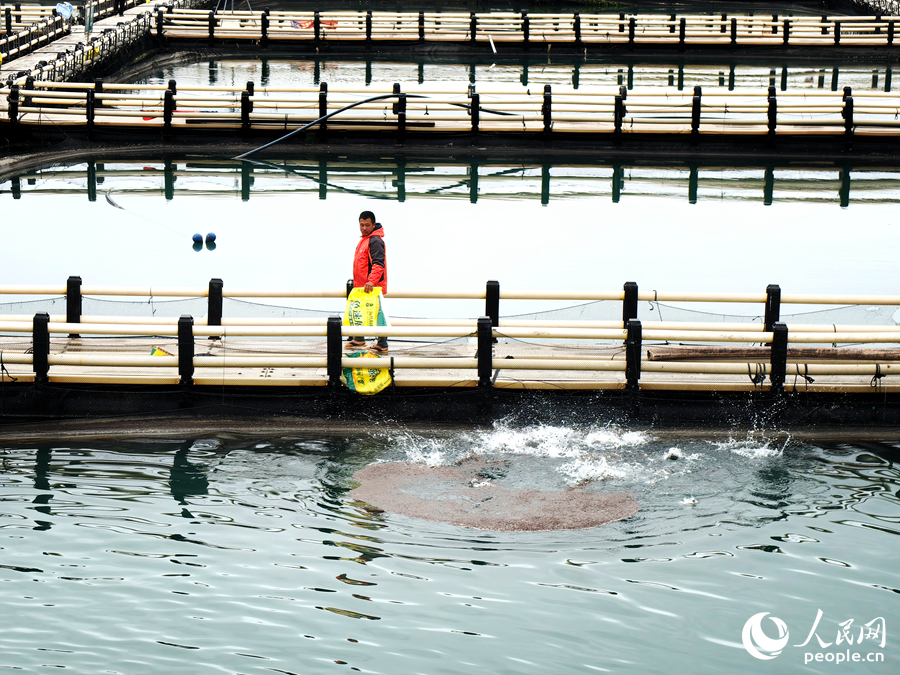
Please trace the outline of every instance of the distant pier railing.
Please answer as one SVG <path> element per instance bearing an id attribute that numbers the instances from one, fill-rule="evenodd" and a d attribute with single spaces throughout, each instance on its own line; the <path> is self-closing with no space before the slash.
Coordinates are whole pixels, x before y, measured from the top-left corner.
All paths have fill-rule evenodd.
<path id="1" fill-rule="evenodd" d="M 900 325 L 853 325 L 785 323 L 781 315 L 784 305 L 900 305 L 900 296 L 840 296 L 785 294 L 774 284 L 763 293 L 695 293 L 640 291 L 632 281 L 614 291 L 511 291 L 490 280 L 483 289 L 434 291 L 402 289 L 390 292 L 390 303 L 406 298 L 472 300 L 478 303 L 479 319 L 399 319 L 390 326 L 365 329 L 367 333 L 393 338 L 390 356 L 365 359 L 367 369 L 391 369 L 396 386 L 582 390 L 598 389 L 707 391 L 814 392 L 844 393 L 900 392 Z M 360 332 L 359 327 L 341 326 L 341 316 L 266 319 L 223 316 L 222 298 L 344 298 L 349 289 L 227 289 L 221 279 L 212 279 L 207 289 L 83 286 L 80 277 L 70 277 L 65 286 L 0 285 L 0 295 L 65 295 L 66 314 L 0 315 L 0 377 L 5 387 L 14 383 L 302 386 L 339 386 L 342 368 L 360 367 L 360 359 L 345 356 L 342 339 Z M 95 316 L 82 315 L 82 301 L 87 297 L 205 297 L 208 304 L 206 318 Z M 589 300 L 619 303 L 622 320 L 594 321 L 501 319 L 501 303 L 514 300 Z M 759 306 L 760 316 L 743 322 L 642 321 L 638 316 L 640 301 L 689 303 L 736 303 Z"/>
<path id="2" fill-rule="evenodd" d="M 152 34 L 162 39 L 295 42 L 432 42 L 480 45 L 497 52 L 497 45 L 566 44 L 580 46 L 720 46 L 749 47 L 822 46 L 865 47 L 894 45 L 897 16 L 810 16 L 702 14 L 607 14 L 585 13 L 561 14 L 518 12 L 387 12 L 375 11 L 261 12 L 165 11 L 159 10 Z"/>
<path id="3" fill-rule="evenodd" d="M 213 86 L 139 85 L 97 81 L 93 83 L 62 83 L 29 79 L 24 85 L 13 84 L 0 88 L 0 133 L 13 134 L 23 130 L 35 136 L 83 128 L 89 135 L 104 129 L 154 134 L 239 132 L 245 134 L 283 132 L 316 122 L 310 132 L 325 138 L 330 130 L 400 134 L 454 133 L 609 134 L 666 134 L 736 136 L 759 135 L 896 137 L 900 128 L 900 96 L 888 92 L 844 90 L 838 93 L 818 90 L 778 92 L 775 87 L 730 91 L 697 87 L 690 92 L 657 87 L 629 90 L 624 87 L 537 87 L 492 83 L 477 86 L 451 83 L 382 85 L 367 87 L 352 84 L 312 87 L 257 87 L 251 81 L 244 87 Z M 366 103 L 326 120 L 320 118 L 383 92 L 391 99 Z"/>
<path id="4" fill-rule="evenodd" d="M 126 47 L 133 47 L 149 35 L 153 18 L 149 9 L 138 14 L 125 15 L 126 10 L 143 7 L 143 0 L 90 0 L 77 8 L 78 14 L 65 19 L 57 14 L 55 7 L 26 6 L 0 6 L 0 64 L 5 70 L 4 76 L 7 86 L 22 85 L 31 80 L 66 81 L 81 77 L 120 53 Z M 55 53 L 55 58 L 38 59 L 33 55 L 30 60 L 22 58 L 50 45 L 71 34 L 89 13 L 97 21 L 118 15 L 122 20 L 103 28 L 102 32 Z M 154 6 L 166 9 L 185 8 L 203 4 L 209 0 L 167 0 Z"/>

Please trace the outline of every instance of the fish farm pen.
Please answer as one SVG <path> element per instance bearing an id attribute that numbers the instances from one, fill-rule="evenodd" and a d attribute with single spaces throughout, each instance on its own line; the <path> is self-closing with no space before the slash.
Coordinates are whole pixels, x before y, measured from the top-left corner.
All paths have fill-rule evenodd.
<path id="1" fill-rule="evenodd" d="M 393 339 L 390 355 L 366 358 L 365 369 L 391 371 L 391 388 L 370 398 L 352 393 L 340 384 L 344 369 L 359 368 L 360 359 L 345 354 L 343 340 L 361 331 L 332 313 L 259 304 L 250 300 L 331 298 L 341 303 L 350 289 L 293 289 L 227 288 L 221 279 L 211 279 L 208 288 L 93 287 L 72 276 L 65 286 L 1 286 L 2 295 L 41 299 L 2 304 L 0 414 L 4 422 L 187 410 L 277 412 L 340 418 L 351 414 L 455 420 L 509 414 L 553 401 L 555 409 L 591 416 L 610 410 L 633 419 L 673 423 L 683 420 L 749 419 L 832 424 L 843 414 L 856 421 L 900 422 L 900 330 L 890 317 L 900 304 L 900 296 L 825 296 L 783 293 L 775 284 L 760 293 L 685 293 L 641 290 L 632 282 L 617 291 L 524 291 L 508 289 L 491 280 L 481 290 L 391 290 L 392 306 L 411 298 L 469 300 L 478 318 L 406 318 L 364 331 Z M 616 319 L 585 319 L 586 307 L 527 316 L 502 316 L 503 302 L 513 300 L 589 302 L 599 313 L 622 312 Z M 752 306 L 759 315 L 697 320 L 690 313 L 711 303 Z M 638 318 L 639 301 L 670 311 L 683 318 L 667 321 Z M 832 312 L 782 314 L 790 306 L 833 308 Z M 38 306 L 51 310 L 19 315 L 8 311 Z M 852 316 L 868 323 L 818 323 Z M 178 309 L 194 312 L 165 317 L 159 311 Z M 150 298 L 140 304 L 111 299 Z M 180 301 L 152 306 L 171 297 Z"/>

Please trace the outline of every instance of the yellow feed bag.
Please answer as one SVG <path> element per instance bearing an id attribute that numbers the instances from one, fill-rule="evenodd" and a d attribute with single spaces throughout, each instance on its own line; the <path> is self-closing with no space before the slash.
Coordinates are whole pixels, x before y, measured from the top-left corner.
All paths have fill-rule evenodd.
<path id="1" fill-rule="evenodd" d="M 381 289 L 376 287 L 371 293 L 366 293 L 363 288 L 354 288 L 348 296 L 343 323 L 346 326 L 355 326 L 363 329 L 389 325 L 381 304 Z M 360 367 L 362 368 L 342 368 L 342 379 L 350 390 L 362 394 L 376 394 L 391 384 L 392 378 L 389 369 Z M 346 355 L 351 358 L 375 358 L 376 355 L 362 351 Z M 364 335 L 365 331 L 361 330 L 358 335 Z"/>

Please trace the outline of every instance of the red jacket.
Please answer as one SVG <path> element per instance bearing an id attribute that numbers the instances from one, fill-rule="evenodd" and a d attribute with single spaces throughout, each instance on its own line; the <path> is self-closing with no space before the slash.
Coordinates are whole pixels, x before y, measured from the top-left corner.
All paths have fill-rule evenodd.
<path id="1" fill-rule="evenodd" d="M 387 295 L 386 249 L 383 238 L 384 232 L 382 225 L 378 223 L 376 228 L 370 235 L 361 237 L 355 252 L 353 264 L 353 287 L 364 287 L 367 282 L 371 282 L 374 286 L 382 288 L 382 294 Z"/>

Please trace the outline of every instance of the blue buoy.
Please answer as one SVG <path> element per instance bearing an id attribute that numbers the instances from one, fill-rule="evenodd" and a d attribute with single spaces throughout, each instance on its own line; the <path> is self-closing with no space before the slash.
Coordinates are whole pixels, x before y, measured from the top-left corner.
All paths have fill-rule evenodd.
<path id="1" fill-rule="evenodd" d="M 203 239 L 202 235 L 198 233 L 195 233 L 192 238 L 195 243 L 202 243 Z"/>
<path id="2" fill-rule="evenodd" d="M 216 238 L 215 234 L 211 232 L 209 232 L 206 236 L 206 242 L 208 243 L 215 242 Z"/>

